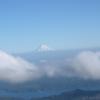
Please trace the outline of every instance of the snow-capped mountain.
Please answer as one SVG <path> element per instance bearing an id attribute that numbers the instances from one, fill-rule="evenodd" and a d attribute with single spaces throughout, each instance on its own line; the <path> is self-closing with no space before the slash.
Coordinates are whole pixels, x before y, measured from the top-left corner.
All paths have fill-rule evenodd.
<path id="1" fill-rule="evenodd" d="M 53 49 L 49 47 L 49 46 L 45 44 L 42 44 L 35 50 L 39 52 L 52 51 Z"/>

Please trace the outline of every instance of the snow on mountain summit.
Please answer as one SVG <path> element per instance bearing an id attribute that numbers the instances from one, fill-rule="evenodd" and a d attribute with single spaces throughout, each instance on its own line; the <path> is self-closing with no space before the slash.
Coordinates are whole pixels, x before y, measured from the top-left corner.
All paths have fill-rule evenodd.
<path id="1" fill-rule="evenodd" d="M 44 44 L 40 45 L 40 47 L 36 50 L 40 52 L 48 51 L 52 51 L 53 49 L 48 46 L 49 45 Z"/>

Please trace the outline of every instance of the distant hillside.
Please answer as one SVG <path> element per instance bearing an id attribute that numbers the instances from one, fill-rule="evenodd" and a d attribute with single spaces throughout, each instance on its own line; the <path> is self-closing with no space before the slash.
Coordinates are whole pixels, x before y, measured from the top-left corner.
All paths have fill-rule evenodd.
<path id="1" fill-rule="evenodd" d="M 87 91 L 89 90 L 81 90 L 77 89 L 77 90 L 66 92 L 64 92 L 58 95 L 55 95 L 47 97 L 41 97 L 33 98 L 35 97 L 31 98 L 33 97 L 29 98 L 27 98 L 21 97 L 23 98 L 16 96 L 18 97 L 12 96 L 8 95 L 10 96 L 0 96 L 0 100 L 100 100 L 100 91 L 98 91 L 94 90 L 96 91 L 92 90 Z"/>
<path id="2" fill-rule="evenodd" d="M 33 100 L 100 100 L 100 91 L 90 91 L 78 90 L 74 90 L 76 91 L 66 92 L 65 92 L 59 95 L 55 95 L 53 96 L 47 97 L 36 99 L 30 99 Z"/>

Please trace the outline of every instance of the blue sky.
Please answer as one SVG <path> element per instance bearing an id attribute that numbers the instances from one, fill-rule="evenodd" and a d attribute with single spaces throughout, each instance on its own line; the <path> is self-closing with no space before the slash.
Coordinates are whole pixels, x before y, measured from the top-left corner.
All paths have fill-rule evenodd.
<path id="1" fill-rule="evenodd" d="M 23 52 L 32 51 L 36 48 L 41 44 L 46 44 L 53 48 L 58 49 L 72 49 L 81 48 L 96 47 L 100 47 L 100 0 L 0 0 L 0 49 L 2 49 L 9 52 Z"/>

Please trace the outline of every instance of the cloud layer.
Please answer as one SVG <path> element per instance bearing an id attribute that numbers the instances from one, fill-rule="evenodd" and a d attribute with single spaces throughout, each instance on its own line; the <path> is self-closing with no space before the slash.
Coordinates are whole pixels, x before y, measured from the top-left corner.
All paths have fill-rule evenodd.
<path id="1" fill-rule="evenodd" d="M 11 82 L 15 83 L 28 81 L 29 80 L 33 80 L 41 78 L 45 76 L 48 77 L 58 77 L 56 76 L 70 77 L 70 78 L 74 77 L 86 79 L 100 80 L 100 52 L 83 51 L 77 54 L 72 57 L 67 58 L 60 62 L 63 62 L 61 63 L 57 62 L 53 63 L 46 60 L 41 60 L 41 62 L 39 64 L 35 65 L 34 64 L 27 61 L 19 57 L 12 56 L 11 54 L 8 54 L 2 51 L 0 51 L 0 80 L 8 81 Z"/>
<path id="2" fill-rule="evenodd" d="M 85 78 L 89 79 L 87 78 L 94 79 L 100 79 L 100 52 L 96 52 L 86 51 L 87 52 L 83 52 L 78 55 L 75 59 L 73 65 L 77 73 L 78 74 L 82 77 Z"/>
<path id="3" fill-rule="evenodd" d="M 34 78 L 38 77 L 37 73 L 36 73 L 38 69 L 32 64 L 24 60 L 19 57 L 15 57 L 2 51 L 0 51 L 0 80 L 8 81 L 13 82 L 21 82 L 29 80 L 32 78 Z"/>

